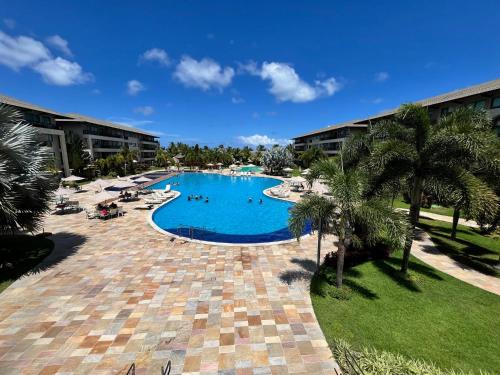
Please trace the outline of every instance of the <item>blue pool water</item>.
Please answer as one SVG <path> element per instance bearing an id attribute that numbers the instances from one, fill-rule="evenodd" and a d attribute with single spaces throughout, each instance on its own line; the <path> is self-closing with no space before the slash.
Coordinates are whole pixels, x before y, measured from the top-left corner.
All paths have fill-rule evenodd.
<path id="1" fill-rule="evenodd" d="M 156 210 L 153 215 L 153 221 L 159 227 L 171 233 L 206 241 L 233 243 L 256 243 L 280 241 L 294 238 L 288 230 L 289 209 L 294 205 L 292 203 L 267 197 L 263 194 L 263 190 L 280 184 L 279 180 L 270 178 L 225 176 L 217 174 L 184 173 L 160 182 L 149 187 L 151 189 L 164 189 L 167 184 L 171 184 L 173 190 L 181 191 L 181 196 Z M 202 195 L 204 199 L 188 201 L 188 195 Z M 205 197 L 209 197 L 209 202 L 205 204 Z M 247 201 L 251 196 L 252 202 Z M 263 203 L 258 203 L 261 198 Z M 194 230 L 188 229 L 195 226 Z M 173 185 L 179 183 L 178 187 Z"/>

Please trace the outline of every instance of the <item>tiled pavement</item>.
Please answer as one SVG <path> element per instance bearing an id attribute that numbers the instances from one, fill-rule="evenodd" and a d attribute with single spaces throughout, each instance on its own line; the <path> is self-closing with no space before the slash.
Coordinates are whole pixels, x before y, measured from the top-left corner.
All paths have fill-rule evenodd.
<path id="1" fill-rule="evenodd" d="M 124 374 L 132 362 L 137 363 L 137 374 L 159 374 L 160 366 L 172 359 L 172 374 L 186 373 L 193 374 L 332 374 L 336 365 L 314 315 L 305 279 L 309 276 L 314 258 L 314 237 L 290 244 L 252 247 L 209 246 L 172 239 L 153 230 L 145 220 L 150 213 L 131 209 L 138 203 L 125 203 L 126 216 L 106 221 L 87 220 L 84 213 L 60 216 L 52 215 L 46 220 L 45 231 L 53 232 L 56 249 L 43 264 L 39 272 L 17 281 L 1 294 L 0 315 L 0 374 Z M 85 201 L 90 193 L 78 194 L 79 201 Z"/>
<path id="2" fill-rule="evenodd" d="M 457 262 L 441 252 L 436 248 L 429 235 L 423 231 L 419 231 L 417 239 L 413 244 L 411 252 L 413 256 L 414 256 L 433 267 L 458 279 L 482 289 L 483 289 L 495 294 L 500 295 L 500 278 L 499 278 L 481 273 L 469 267 Z"/>

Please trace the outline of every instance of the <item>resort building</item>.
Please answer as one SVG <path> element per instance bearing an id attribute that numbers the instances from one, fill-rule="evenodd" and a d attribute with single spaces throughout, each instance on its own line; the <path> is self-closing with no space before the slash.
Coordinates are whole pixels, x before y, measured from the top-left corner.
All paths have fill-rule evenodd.
<path id="1" fill-rule="evenodd" d="M 434 123 L 441 117 L 451 112 L 455 109 L 461 106 L 470 106 L 487 110 L 492 120 L 498 134 L 500 137 L 500 78 L 492 81 L 487 82 L 415 102 L 423 106 L 428 108 L 431 119 Z M 338 153 L 342 144 L 348 136 L 357 132 L 365 132 L 369 125 L 374 125 L 378 121 L 389 118 L 395 114 L 398 109 L 396 108 L 362 119 L 344 123 L 336 124 L 317 130 L 306 133 L 293 138 L 295 150 L 300 152 L 312 147 L 317 147 L 323 149 L 327 155 L 334 155 Z"/>
<path id="2" fill-rule="evenodd" d="M 103 158 L 118 153 L 126 144 L 132 150 L 136 150 L 138 155 L 138 162 L 149 163 L 154 160 L 155 151 L 159 144 L 156 136 L 146 131 L 78 114 L 64 114 L 15 99 L 11 97 L 0 95 L 0 103 L 12 106 L 19 110 L 23 115 L 26 121 L 36 127 L 39 134 L 40 141 L 52 149 L 56 168 L 60 169 L 67 177 L 70 173 L 66 144 L 70 132 L 82 138 L 86 146 L 85 150 L 91 155 L 93 159 Z"/>

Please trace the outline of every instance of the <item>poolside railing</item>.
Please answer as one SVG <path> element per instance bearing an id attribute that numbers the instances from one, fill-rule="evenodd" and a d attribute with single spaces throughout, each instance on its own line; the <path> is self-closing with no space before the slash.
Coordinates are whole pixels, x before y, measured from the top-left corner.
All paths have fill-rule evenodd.
<path id="1" fill-rule="evenodd" d="M 170 375 L 172 364 L 170 359 L 165 366 L 161 366 L 161 375 Z M 135 375 L 136 373 L 136 367 L 135 363 L 132 363 L 126 374 L 127 375 Z"/>

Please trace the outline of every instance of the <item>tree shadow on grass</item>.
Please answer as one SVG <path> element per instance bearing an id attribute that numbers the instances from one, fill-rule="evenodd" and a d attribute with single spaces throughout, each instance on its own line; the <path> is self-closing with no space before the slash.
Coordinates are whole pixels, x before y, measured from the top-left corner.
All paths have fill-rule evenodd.
<path id="1" fill-rule="evenodd" d="M 280 280 L 288 285 L 290 285 L 297 281 L 310 280 L 312 277 L 316 269 L 316 263 L 310 259 L 304 258 L 292 258 L 291 263 L 295 264 L 301 267 L 303 269 L 295 270 L 289 270 L 281 272 L 279 276 Z"/>
<path id="2" fill-rule="evenodd" d="M 53 251 L 41 262 L 31 270 L 28 274 L 34 274 L 42 272 L 55 266 L 67 258 L 75 254 L 83 244 L 87 241 L 86 237 L 79 234 L 64 232 L 57 232 L 48 238 L 53 241 L 55 245 Z"/>
<path id="3" fill-rule="evenodd" d="M 373 262 L 374 265 L 377 269 L 385 274 L 400 286 L 403 287 L 412 292 L 421 292 L 421 290 L 416 283 L 412 280 L 407 275 L 403 275 L 399 270 L 399 269 L 387 261 L 382 260 L 378 260 Z"/>
<path id="4" fill-rule="evenodd" d="M 492 250 L 463 239 L 459 238 L 452 240 L 449 236 L 451 232 L 451 228 L 439 229 L 424 224 L 419 226 L 426 230 L 434 244 L 435 248 L 431 246 L 426 246 L 422 249 L 428 253 L 438 254 L 442 253 L 453 259 L 458 266 L 462 268 L 475 270 L 486 275 L 500 277 L 500 272 L 494 268 L 498 261 L 498 253 Z M 459 249 L 453 246 L 453 244 L 465 246 Z M 486 258 L 487 254 L 495 258 Z M 463 233 L 467 233 L 465 230 Z"/>
<path id="5" fill-rule="evenodd" d="M 343 283 L 350 288 L 353 292 L 354 293 L 366 299 L 372 300 L 379 299 L 378 294 L 367 288 L 362 285 L 354 280 L 349 278 L 343 279 Z"/>

